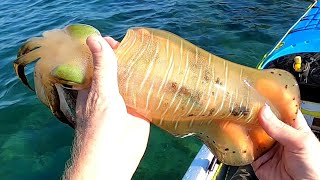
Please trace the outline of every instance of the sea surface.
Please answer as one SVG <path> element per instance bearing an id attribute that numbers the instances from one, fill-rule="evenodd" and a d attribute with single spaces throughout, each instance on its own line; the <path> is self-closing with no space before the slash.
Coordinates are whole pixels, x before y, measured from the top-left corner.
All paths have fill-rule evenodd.
<path id="1" fill-rule="evenodd" d="M 170 31 L 217 55 L 243 65 L 254 67 L 263 56 L 304 12 L 309 5 L 310 1 L 294 0 L 179 0 L 130 0 L 126 1 L 120 0 L 72 0 L 1 0 L 0 5 L 0 159 L 0 180 L 29 179 L 59 179 L 63 172 L 66 162 L 70 157 L 70 150 L 73 139 L 73 130 L 66 125 L 59 122 L 37 98 L 34 93 L 20 83 L 14 72 L 12 63 L 20 46 L 29 38 L 40 35 L 44 31 L 56 28 L 60 28 L 73 23 L 83 23 L 91 25 L 99 29 L 103 35 L 109 35 L 120 41 L 128 28 L 138 26 L 158 28 Z M 155 127 L 152 127 L 148 148 L 142 161 L 133 179 L 181 179 L 202 144 L 193 138 L 176 138 Z M 28 77 L 32 79 L 32 68 L 27 68 Z M 118 168 L 126 169 L 126 162 L 123 162 L 123 166 Z"/>

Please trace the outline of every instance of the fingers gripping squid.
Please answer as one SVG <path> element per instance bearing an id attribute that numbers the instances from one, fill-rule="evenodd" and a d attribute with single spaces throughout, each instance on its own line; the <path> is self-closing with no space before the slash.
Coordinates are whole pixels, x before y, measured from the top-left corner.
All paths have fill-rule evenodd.
<path id="1" fill-rule="evenodd" d="M 294 77 L 288 72 L 277 69 L 258 70 L 240 65 L 220 58 L 169 32 L 147 28 L 130 28 L 115 52 L 118 59 L 118 77 L 120 93 L 123 97 L 128 108 L 145 117 L 159 127 L 176 136 L 195 135 L 208 146 L 211 150 L 223 163 L 231 165 L 244 165 L 250 163 L 270 149 L 275 142 L 259 125 L 257 118 L 260 109 L 267 103 L 278 118 L 291 125 L 295 120 L 299 108 L 300 100 L 299 89 Z M 31 88 L 24 73 L 24 66 L 38 59 L 34 71 L 34 78 L 35 90 L 39 99 L 50 108 L 54 115 L 63 122 L 75 128 L 76 122 L 72 110 L 74 110 L 77 90 L 88 88 L 91 82 L 93 71 L 92 56 L 85 42 L 87 37 L 94 34 L 99 34 L 98 30 L 88 25 L 76 24 L 64 28 L 45 32 L 42 37 L 33 38 L 29 40 L 20 48 L 17 59 L 14 63 L 15 70 L 21 81 Z"/>

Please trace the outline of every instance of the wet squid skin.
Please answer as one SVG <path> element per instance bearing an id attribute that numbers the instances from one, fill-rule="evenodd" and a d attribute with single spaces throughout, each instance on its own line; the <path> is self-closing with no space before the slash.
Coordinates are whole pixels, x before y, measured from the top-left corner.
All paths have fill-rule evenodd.
<path id="1" fill-rule="evenodd" d="M 268 103 L 281 119 L 290 124 L 295 120 L 299 104 L 299 92 L 296 81 L 288 72 L 275 69 L 260 71 L 233 63 L 213 55 L 201 49 L 173 34 L 163 31 L 151 29 L 138 28 L 129 30 L 116 52 L 119 62 L 119 81 L 120 91 L 126 101 L 126 105 L 148 118 L 155 124 L 173 134 L 178 135 L 194 134 L 200 138 L 218 157 L 223 163 L 234 165 L 242 165 L 250 163 L 273 145 L 274 141 L 262 130 L 257 121 L 257 113 L 264 104 Z"/>
<path id="2" fill-rule="evenodd" d="M 181 136 L 193 134 L 203 141 L 222 162 L 231 165 L 242 165 L 249 164 L 269 149 L 274 144 L 274 140 L 268 136 L 258 124 L 257 115 L 260 109 L 265 103 L 269 104 L 278 117 L 288 124 L 293 124 L 298 111 L 300 98 L 299 91 L 296 81 L 288 72 L 276 69 L 263 70 L 263 71 L 243 66 L 230 62 L 211 54 L 204 50 L 169 32 L 154 29 L 142 28 L 134 28 L 129 30 L 115 52 L 118 59 L 118 76 L 120 92 L 124 99 L 130 113 L 138 113 L 156 125 L 174 135 Z M 71 40 L 72 44 L 82 44 L 73 49 L 76 58 L 66 57 L 67 53 L 55 52 L 61 56 L 58 61 L 54 58 L 43 57 L 37 63 L 35 71 L 35 84 L 38 97 L 54 111 L 56 116 L 69 124 L 74 125 L 74 121 L 68 107 L 62 97 L 71 98 L 61 91 L 61 85 L 73 89 L 80 89 L 89 87 L 92 75 L 92 56 L 83 41 L 90 33 L 83 36 L 81 41 Z M 39 56 L 52 52 L 52 48 L 57 47 L 58 43 L 40 42 L 41 46 Z M 22 72 L 18 70 L 21 58 L 16 61 L 16 72 L 23 79 Z M 26 61 L 30 61 L 28 55 L 32 52 L 22 53 Z M 54 108 L 49 104 L 53 101 L 57 104 Z M 83 26 L 75 25 L 81 30 Z M 51 46 L 43 47 L 44 43 Z M 70 45 L 63 48 L 70 49 Z M 51 64 L 47 65 L 50 58 Z M 60 67 L 61 73 L 57 73 Z M 70 74 L 75 76 L 69 78 Z"/>

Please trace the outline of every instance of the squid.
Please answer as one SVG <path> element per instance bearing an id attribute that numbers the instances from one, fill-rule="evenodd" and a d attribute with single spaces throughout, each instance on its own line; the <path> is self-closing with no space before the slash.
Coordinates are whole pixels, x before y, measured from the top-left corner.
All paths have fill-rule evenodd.
<path id="1" fill-rule="evenodd" d="M 237 166 L 249 164 L 269 150 L 275 142 L 260 126 L 257 118 L 259 110 L 267 103 L 277 117 L 286 123 L 292 125 L 297 115 L 300 103 L 300 94 L 298 85 L 295 79 L 289 72 L 278 69 L 259 70 L 234 63 L 216 56 L 172 33 L 162 30 L 147 28 L 130 28 L 115 51 L 118 61 L 118 79 L 120 93 L 123 97 L 129 112 L 137 113 L 174 136 L 184 136 L 193 135 L 199 138 L 218 158 L 223 163 Z M 86 44 L 87 37 L 100 34 L 98 30 L 91 26 L 83 24 L 74 24 L 61 29 L 57 29 L 44 32 L 42 36 L 29 39 L 20 49 L 14 64 L 15 71 L 20 80 L 32 90 L 24 71 L 24 67 L 32 62 L 37 61 L 34 70 L 34 88 L 38 97 L 52 112 L 58 119 L 74 128 L 77 126 L 74 113 L 77 91 L 90 87 L 93 73 L 93 64 L 92 55 Z"/>

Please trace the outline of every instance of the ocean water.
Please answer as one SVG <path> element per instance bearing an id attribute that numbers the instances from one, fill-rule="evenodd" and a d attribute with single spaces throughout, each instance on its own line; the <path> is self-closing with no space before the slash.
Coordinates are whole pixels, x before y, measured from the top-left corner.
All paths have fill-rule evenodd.
<path id="1" fill-rule="evenodd" d="M 73 138 L 73 130 L 64 124 L 60 123 L 36 97 L 34 93 L 20 83 L 14 73 L 12 63 L 16 56 L 19 46 L 30 37 L 40 36 L 41 32 L 55 28 L 60 28 L 72 23 L 85 23 L 96 27 L 105 35 L 110 35 L 120 41 L 129 27 L 142 26 L 164 29 L 170 31 L 219 56 L 241 64 L 254 67 L 262 57 L 303 13 L 310 3 L 309 1 L 295 0 L 222 0 L 211 1 L 207 0 L 131 0 L 125 1 L 119 0 L 93 1 L 77 0 L 72 1 L 64 0 L 1 0 L 0 5 L 0 143 L 0 179 L 59 179 L 70 156 L 70 149 Z M 176 138 L 152 126 L 148 147 L 144 157 L 133 179 L 181 179 L 201 145 L 201 143 L 193 138 Z M 32 77 L 32 68 L 27 68 L 28 77 Z M 126 162 L 123 162 L 123 167 L 118 167 L 125 170 Z"/>

